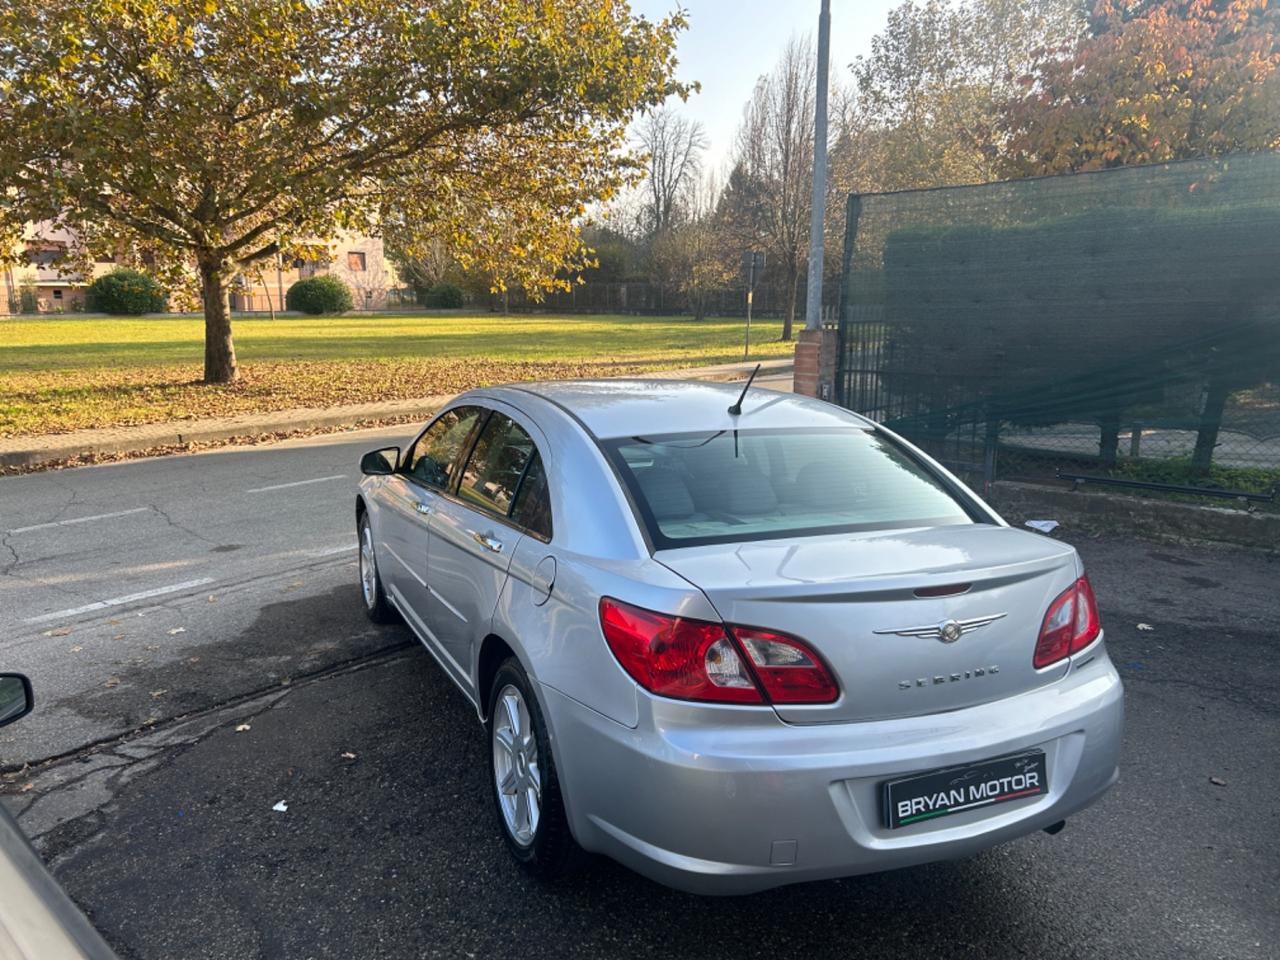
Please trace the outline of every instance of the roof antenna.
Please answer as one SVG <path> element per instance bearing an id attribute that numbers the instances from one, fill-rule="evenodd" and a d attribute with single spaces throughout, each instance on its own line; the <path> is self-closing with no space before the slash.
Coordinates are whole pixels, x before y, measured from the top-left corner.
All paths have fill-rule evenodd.
<path id="1" fill-rule="evenodd" d="M 728 408 L 729 415 L 739 416 L 742 412 L 742 403 L 755 377 L 761 369 L 762 364 L 758 363 L 750 375 L 738 399 L 733 405 Z"/>

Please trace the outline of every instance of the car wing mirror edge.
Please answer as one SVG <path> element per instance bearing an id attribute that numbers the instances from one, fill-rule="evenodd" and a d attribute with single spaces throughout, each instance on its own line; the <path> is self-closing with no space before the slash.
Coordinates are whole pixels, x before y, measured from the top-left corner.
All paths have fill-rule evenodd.
<path id="1" fill-rule="evenodd" d="M 361 457 L 360 468 L 363 475 L 370 476 L 388 475 L 396 472 L 399 465 L 400 449 L 397 445 L 368 452 Z"/>
<path id="2" fill-rule="evenodd" d="M 34 697 L 30 681 L 25 675 L 16 673 L 0 673 L 0 727 L 16 721 L 30 713 L 34 706 Z"/>

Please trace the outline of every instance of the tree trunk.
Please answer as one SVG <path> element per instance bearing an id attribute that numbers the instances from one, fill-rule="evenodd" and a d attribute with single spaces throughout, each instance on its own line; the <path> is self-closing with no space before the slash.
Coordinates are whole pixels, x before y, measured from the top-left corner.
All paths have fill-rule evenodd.
<path id="1" fill-rule="evenodd" d="M 269 290 L 269 286 L 259 273 L 258 282 L 262 283 L 265 295 L 268 302 L 270 320 L 274 321 L 276 317 L 274 302 Z"/>
<path id="2" fill-rule="evenodd" d="M 781 339 L 784 343 L 792 340 L 793 332 L 793 326 L 796 310 L 796 302 L 800 273 L 799 266 L 791 268 L 789 275 L 789 297 Z"/>
<path id="3" fill-rule="evenodd" d="M 229 297 L 230 276 L 226 264 L 212 257 L 203 257 L 198 260 L 201 282 L 205 323 L 204 382 L 210 384 L 223 384 L 235 381 L 239 375 L 232 336 Z"/>
<path id="4" fill-rule="evenodd" d="M 1191 467 L 1193 474 L 1203 477 L 1209 474 L 1222 422 L 1225 406 L 1231 392 L 1228 386 L 1227 378 L 1221 375 L 1212 375 L 1208 383 L 1204 405 L 1201 413 L 1196 442 L 1192 457 Z"/>

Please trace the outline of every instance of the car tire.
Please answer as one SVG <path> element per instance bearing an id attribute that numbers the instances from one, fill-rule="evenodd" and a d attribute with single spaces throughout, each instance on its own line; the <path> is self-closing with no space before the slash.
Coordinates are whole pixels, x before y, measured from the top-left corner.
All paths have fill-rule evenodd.
<path id="1" fill-rule="evenodd" d="M 398 619 L 397 613 L 386 598 L 378 569 L 371 526 L 368 513 L 361 513 L 358 525 L 359 547 L 359 570 L 361 593 L 366 614 L 372 622 L 383 625 L 393 623 Z"/>
<path id="2" fill-rule="evenodd" d="M 511 854 L 528 872 L 544 880 L 558 880 L 576 873 L 586 856 L 571 834 L 545 722 L 526 673 L 514 657 L 501 664 L 490 687 L 487 729 L 490 749 L 490 779 L 499 829 Z M 530 808 L 537 814 L 531 819 L 527 813 Z"/>

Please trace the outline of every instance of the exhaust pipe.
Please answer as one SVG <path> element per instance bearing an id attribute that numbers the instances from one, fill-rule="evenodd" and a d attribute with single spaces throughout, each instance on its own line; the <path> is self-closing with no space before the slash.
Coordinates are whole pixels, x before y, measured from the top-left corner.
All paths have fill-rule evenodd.
<path id="1" fill-rule="evenodd" d="M 1049 835 L 1055 835 L 1062 831 L 1066 825 L 1066 820 L 1062 820 L 1043 828 L 1044 832 Z"/>

